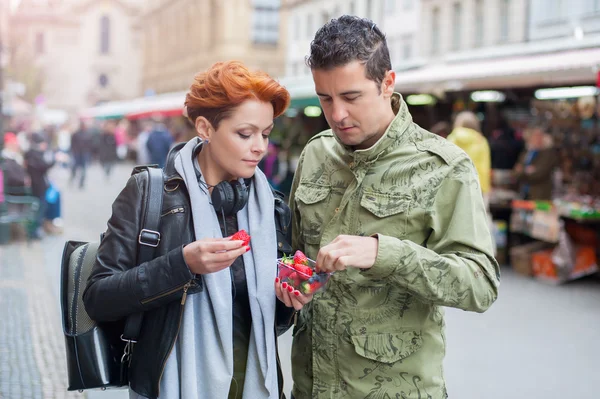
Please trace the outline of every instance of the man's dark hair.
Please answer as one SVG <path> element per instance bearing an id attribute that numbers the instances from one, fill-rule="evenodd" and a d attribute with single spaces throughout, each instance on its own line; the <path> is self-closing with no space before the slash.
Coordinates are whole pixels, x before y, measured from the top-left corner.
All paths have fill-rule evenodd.
<path id="1" fill-rule="evenodd" d="M 307 65 L 312 69 L 329 69 L 345 65 L 354 61 L 359 61 L 365 64 L 367 78 L 376 82 L 379 88 L 385 76 L 386 72 L 392 69 L 389 52 L 385 36 L 372 20 L 355 16 L 343 15 L 337 19 L 333 19 L 318 30 L 311 44 L 310 53 L 306 60 Z"/>

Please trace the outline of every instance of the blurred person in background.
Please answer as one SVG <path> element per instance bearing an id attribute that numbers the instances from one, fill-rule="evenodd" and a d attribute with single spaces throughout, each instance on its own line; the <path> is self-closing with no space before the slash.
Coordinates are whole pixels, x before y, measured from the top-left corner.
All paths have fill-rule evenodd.
<path id="1" fill-rule="evenodd" d="M 93 148 L 93 140 L 90 132 L 83 121 L 81 121 L 77 130 L 73 134 L 71 138 L 71 144 L 72 166 L 70 182 L 72 183 L 76 178 L 77 174 L 79 174 L 79 188 L 83 189 L 85 185 L 87 167 L 91 159 Z"/>
<path id="2" fill-rule="evenodd" d="M 150 155 L 147 145 L 148 139 L 150 134 L 152 130 L 152 122 L 142 122 L 142 129 L 137 137 L 137 156 L 136 160 L 138 165 L 147 165 L 151 164 Z"/>
<path id="3" fill-rule="evenodd" d="M 468 111 L 462 111 L 456 117 L 453 126 L 452 132 L 447 136 L 447 140 L 455 144 L 467 153 L 474 165 L 479 178 L 479 184 L 484 201 L 488 218 L 488 224 L 490 231 L 494 231 L 494 225 L 492 216 L 489 208 L 491 187 L 491 157 L 489 145 L 487 140 L 481 132 L 481 124 L 475 113 Z M 494 253 L 496 256 L 496 243 L 492 234 L 492 238 L 494 249 Z"/>
<path id="4" fill-rule="evenodd" d="M 102 131 L 99 136 L 97 143 L 98 159 L 104 171 L 106 179 L 110 179 L 111 172 L 114 165 L 117 160 L 117 140 L 115 134 L 117 126 L 114 121 L 106 121 L 103 126 Z"/>
<path id="5" fill-rule="evenodd" d="M 55 163 L 54 158 L 52 153 L 48 151 L 48 144 L 43 134 L 38 132 L 33 132 L 30 136 L 30 148 L 25 155 L 25 165 L 31 181 L 31 185 L 32 195 L 38 198 L 40 202 L 40 206 L 33 237 L 38 239 L 44 237 L 44 229 L 48 232 L 53 233 L 51 223 L 48 223 L 46 218 L 47 206 L 46 193 L 50 185 L 48 178 L 48 171 Z"/>
<path id="6" fill-rule="evenodd" d="M 550 135 L 547 134 L 544 127 L 539 126 L 535 126 L 527 130 L 524 135 L 526 144 L 526 148 L 523 152 L 514 168 L 514 173 L 519 185 L 519 190 L 521 198 L 527 200 L 551 200 L 553 191 L 553 174 L 558 162 L 558 155 L 553 147 L 553 141 Z"/>
<path id="7" fill-rule="evenodd" d="M 488 142 L 481 132 L 481 125 L 479 120 L 473 112 L 469 111 L 462 111 L 456 116 L 452 131 L 446 139 L 455 144 L 467 153 L 474 165 L 478 174 L 481 191 L 487 208 L 489 208 L 489 196 L 491 188 L 491 161 L 490 150 Z"/>
<path id="8" fill-rule="evenodd" d="M 499 266 L 495 259 L 484 204 L 473 162 L 456 145 L 416 125 L 402 96 L 394 91 L 396 74 L 392 67 L 385 35 L 371 20 L 345 15 L 327 23 L 316 32 L 307 60 L 323 112 L 330 127 L 310 139 L 300 157 L 290 197 L 292 213 L 292 246 L 316 261 L 318 270 L 334 273 L 323 292 L 316 296 L 298 314 L 293 333 L 292 359 L 293 395 L 294 399 L 369 398 L 443 399 L 448 397 L 443 372 L 443 362 L 446 350 L 443 306 L 478 312 L 485 312 L 497 298 L 500 278 Z"/>
<path id="9" fill-rule="evenodd" d="M 489 142 L 491 157 L 491 161 L 492 169 L 507 170 L 512 170 L 519 158 L 524 148 L 524 143 L 516 137 L 515 131 L 510 125 L 506 117 L 500 116 L 498 128 L 493 131 L 490 137 Z"/>
<path id="10" fill-rule="evenodd" d="M 174 141 L 172 136 L 166 125 L 161 118 L 157 118 L 146 144 L 149 154 L 151 164 L 155 164 L 162 168 L 164 167 L 167 157 L 167 156 Z"/>
<path id="11" fill-rule="evenodd" d="M 279 189 L 279 183 L 281 182 L 278 177 L 280 169 L 279 153 L 278 148 L 275 143 L 268 143 L 268 149 L 267 154 L 263 157 L 258 166 L 263 172 L 267 178 L 269 182 L 274 189 Z"/>
<path id="12" fill-rule="evenodd" d="M 432 126 L 430 130 L 431 132 L 440 136 L 440 137 L 447 138 L 447 137 L 451 130 L 451 127 L 449 123 L 444 121 L 440 121 Z"/>
<path id="13" fill-rule="evenodd" d="M 30 187 L 30 178 L 24 166 L 24 158 L 22 153 L 15 133 L 11 132 L 6 132 L 4 135 L 4 147 L 2 150 L 2 156 L 4 159 L 4 183 L 7 190 L 7 194 L 19 195 L 26 194 L 26 189 Z"/>
<path id="14" fill-rule="evenodd" d="M 70 156 L 69 156 L 71 144 L 71 140 L 72 132 L 67 124 L 63 124 L 57 133 L 57 139 L 56 137 L 57 145 L 57 155 L 56 153 L 57 162 L 64 168 L 68 168 L 70 164 Z"/>
<path id="15" fill-rule="evenodd" d="M 156 398 L 167 399 L 277 399 L 282 397 L 281 372 L 277 356 L 276 327 L 288 328 L 294 308 L 299 310 L 308 298 L 293 290 L 283 290 L 276 280 L 277 238 L 274 206 L 288 214 L 289 210 L 281 201 L 276 206 L 273 192 L 265 176 L 257 167 L 259 160 L 265 155 L 274 119 L 285 111 L 290 100 L 288 91 L 264 72 L 251 72 L 238 61 L 214 64 L 208 71 L 196 75 L 185 100 L 185 112 L 198 136 L 174 148 L 169 156 L 164 172 L 168 194 L 164 196 L 163 210 L 178 210 L 162 218 L 160 228 L 161 237 L 154 259 L 143 264 L 136 263 L 144 188 L 148 183 L 146 174 L 134 174 L 115 201 L 112 214 L 83 297 L 86 309 L 95 321 L 113 321 L 143 311 L 145 319 L 129 365 L 130 399 Z M 251 234 L 250 244 L 230 237 L 240 228 Z M 228 203 L 221 211 L 215 201 L 217 197 Z M 247 200 L 242 200 L 238 190 L 248 190 Z M 231 199 L 225 200 L 220 192 L 231 191 Z"/>

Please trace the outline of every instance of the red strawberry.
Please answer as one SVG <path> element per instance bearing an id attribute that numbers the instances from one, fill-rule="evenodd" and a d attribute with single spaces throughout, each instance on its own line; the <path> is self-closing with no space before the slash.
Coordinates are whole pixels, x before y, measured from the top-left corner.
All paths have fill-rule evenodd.
<path id="1" fill-rule="evenodd" d="M 232 236 L 231 237 L 232 240 L 239 240 L 243 241 L 243 245 L 246 246 L 249 244 L 251 238 L 246 231 L 242 229 L 237 232 Z"/>
<path id="2" fill-rule="evenodd" d="M 301 251 L 299 250 L 297 250 L 294 255 L 293 259 L 295 264 L 308 265 L 309 265 L 308 259 L 305 254 Z"/>
<path id="3" fill-rule="evenodd" d="M 309 277 L 313 275 L 313 271 L 309 266 L 302 264 L 295 263 L 293 267 L 297 271 L 304 274 L 304 275 L 309 276 Z"/>

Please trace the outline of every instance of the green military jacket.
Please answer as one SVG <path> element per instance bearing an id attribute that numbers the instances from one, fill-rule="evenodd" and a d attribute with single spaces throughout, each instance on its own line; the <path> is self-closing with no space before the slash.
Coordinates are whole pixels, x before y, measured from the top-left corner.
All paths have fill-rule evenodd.
<path id="1" fill-rule="evenodd" d="M 466 154 L 457 146 L 415 125 L 400 94 L 395 94 L 392 102 L 396 116 L 381 139 L 369 149 L 353 151 L 340 143 L 331 130 L 324 131 L 310 140 L 300 157 L 290 199 L 293 216 L 293 245 L 315 260 L 319 249 L 341 234 L 378 237 L 378 251 L 374 267 L 364 270 L 352 268 L 333 274 L 324 292 L 317 294 L 299 314 L 293 330 L 292 373 L 294 382 L 293 393 L 296 399 L 333 398 L 369 399 L 404 398 L 447 398 L 442 366 L 445 350 L 443 306 L 483 313 L 497 298 L 499 283 L 499 268 L 494 256 L 483 199 L 474 167 Z"/>

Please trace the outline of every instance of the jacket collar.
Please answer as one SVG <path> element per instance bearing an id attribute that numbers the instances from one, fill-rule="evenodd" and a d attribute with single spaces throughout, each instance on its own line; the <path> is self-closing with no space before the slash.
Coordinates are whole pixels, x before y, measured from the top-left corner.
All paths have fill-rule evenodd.
<path id="1" fill-rule="evenodd" d="M 165 164 L 164 171 L 166 181 L 177 179 L 181 179 L 181 177 L 175 169 L 174 162 L 176 157 L 179 152 L 186 144 L 186 142 L 182 142 L 177 144 L 168 152 L 167 160 Z"/>

